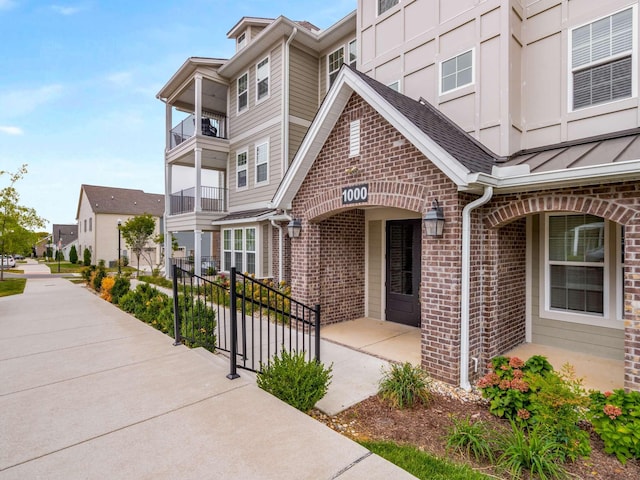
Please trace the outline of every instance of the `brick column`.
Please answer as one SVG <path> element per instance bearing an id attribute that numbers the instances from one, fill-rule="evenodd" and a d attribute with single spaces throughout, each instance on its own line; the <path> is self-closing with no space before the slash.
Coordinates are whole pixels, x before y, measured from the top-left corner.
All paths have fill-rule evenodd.
<path id="1" fill-rule="evenodd" d="M 292 295 L 295 299 L 310 306 L 320 303 L 320 224 L 310 223 L 303 219 L 300 237 L 291 240 L 291 273 Z"/>
<path id="2" fill-rule="evenodd" d="M 640 225 L 634 223 L 625 227 L 625 271 L 624 275 L 625 289 L 624 321 L 625 325 L 625 365 L 624 386 L 626 390 L 640 390 Z"/>

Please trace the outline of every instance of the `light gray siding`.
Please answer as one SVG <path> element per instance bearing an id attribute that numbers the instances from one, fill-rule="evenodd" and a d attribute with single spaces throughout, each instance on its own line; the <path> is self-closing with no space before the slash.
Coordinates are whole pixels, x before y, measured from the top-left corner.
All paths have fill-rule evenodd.
<path id="1" fill-rule="evenodd" d="M 382 301 L 381 296 L 383 281 L 382 259 L 385 258 L 382 251 L 383 245 L 382 238 L 383 232 L 382 221 L 377 220 L 368 222 L 368 238 L 367 255 L 368 275 L 367 284 L 368 306 L 367 304 L 368 311 L 367 315 L 369 318 L 382 319 Z"/>
<path id="2" fill-rule="evenodd" d="M 540 289 L 540 269 L 544 246 L 540 244 L 540 215 L 535 215 L 532 219 L 531 254 L 532 265 L 530 266 L 532 279 L 531 290 L 532 342 L 535 343 L 618 360 L 622 360 L 624 356 L 624 330 L 587 325 L 581 323 L 567 322 L 541 317 L 540 304 L 541 300 Z"/>
<path id="3" fill-rule="evenodd" d="M 242 210 L 244 205 L 247 209 L 258 208 L 250 205 L 265 204 L 271 200 L 282 178 L 281 149 L 281 126 L 279 122 L 253 135 L 245 142 L 241 142 L 232 146 L 229 164 L 229 204 L 230 210 Z M 269 141 L 269 148 L 268 183 L 256 185 L 256 167 L 255 148 L 257 143 L 261 143 L 264 139 Z M 246 189 L 237 190 L 236 159 L 237 153 L 246 149 L 248 153 L 247 170 L 247 177 L 248 185 Z"/>
<path id="4" fill-rule="evenodd" d="M 318 71 L 318 58 L 293 47 L 290 50 L 290 87 L 289 98 L 290 102 L 289 111 L 290 115 L 298 117 L 305 120 L 311 121 L 314 117 L 318 107 L 317 93 L 319 84 Z"/>

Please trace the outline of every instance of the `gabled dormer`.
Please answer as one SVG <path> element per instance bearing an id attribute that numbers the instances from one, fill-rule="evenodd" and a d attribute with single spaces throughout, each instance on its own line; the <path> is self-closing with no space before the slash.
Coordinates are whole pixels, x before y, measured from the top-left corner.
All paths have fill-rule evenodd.
<path id="1" fill-rule="evenodd" d="M 238 52 L 248 45 L 251 41 L 254 38 L 265 28 L 275 21 L 270 18 L 244 17 L 227 33 L 227 37 L 234 40 L 236 44 L 236 52 Z"/>

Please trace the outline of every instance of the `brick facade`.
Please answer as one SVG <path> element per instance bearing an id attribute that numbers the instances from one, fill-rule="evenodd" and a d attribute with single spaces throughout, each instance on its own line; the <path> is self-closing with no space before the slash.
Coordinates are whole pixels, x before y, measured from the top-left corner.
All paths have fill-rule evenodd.
<path id="1" fill-rule="evenodd" d="M 454 383 L 459 383 L 460 334 L 462 209 L 477 196 L 458 191 L 454 183 L 360 97 L 354 93 L 343 111 L 292 202 L 292 216 L 302 220 L 302 235 L 291 241 L 291 280 L 295 297 L 308 304 L 321 304 L 324 323 L 353 319 L 364 315 L 366 245 L 363 207 L 394 207 L 425 215 L 435 198 L 443 206 L 446 220 L 444 237 L 440 238 L 422 237 L 422 273 L 420 293 L 422 366 L 435 378 Z M 490 359 L 526 341 L 526 261 L 527 241 L 526 216 L 534 213 L 574 211 L 596 215 L 625 226 L 625 387 L 632 389 L 640 388 L 640 229 L 637 224 L 640 207 L 640 186 L 633 182 L 612 185 L 563 189 L 494 196 L 488 204 L 472 212 L 470 283 L 470 359 L 479 359 L 468 366 L 471 381 L 484 373 L 484 368 Z M 365 184 L 369 187 L 368 201 L 354 205 L 342 205 L 342 187 Z M 361 122 L 361 151 L 358 157 L 349 157 L 349 123 L 356 118 Z"/>

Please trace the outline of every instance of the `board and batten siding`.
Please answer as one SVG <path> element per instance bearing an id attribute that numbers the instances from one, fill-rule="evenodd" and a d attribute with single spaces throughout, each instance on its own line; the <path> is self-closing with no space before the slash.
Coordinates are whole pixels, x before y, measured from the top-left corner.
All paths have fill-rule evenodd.
<path id="1" fill-rule="evenodd" d="M 542 297 L 540 293 L 540 275 L 544 260 L 543 255 L 544 249 L 540 239 L 540 222 L 544 220 L 540 215 L 536 215 L 531 218 L 532 223 L 531 250 L 531 289 L 532 343 L 543 345 L 619 360 L 624 360 L 624 330 L 588 325 L 545 318 L 541 315 L 544 311 L 539 307 Z"/>

